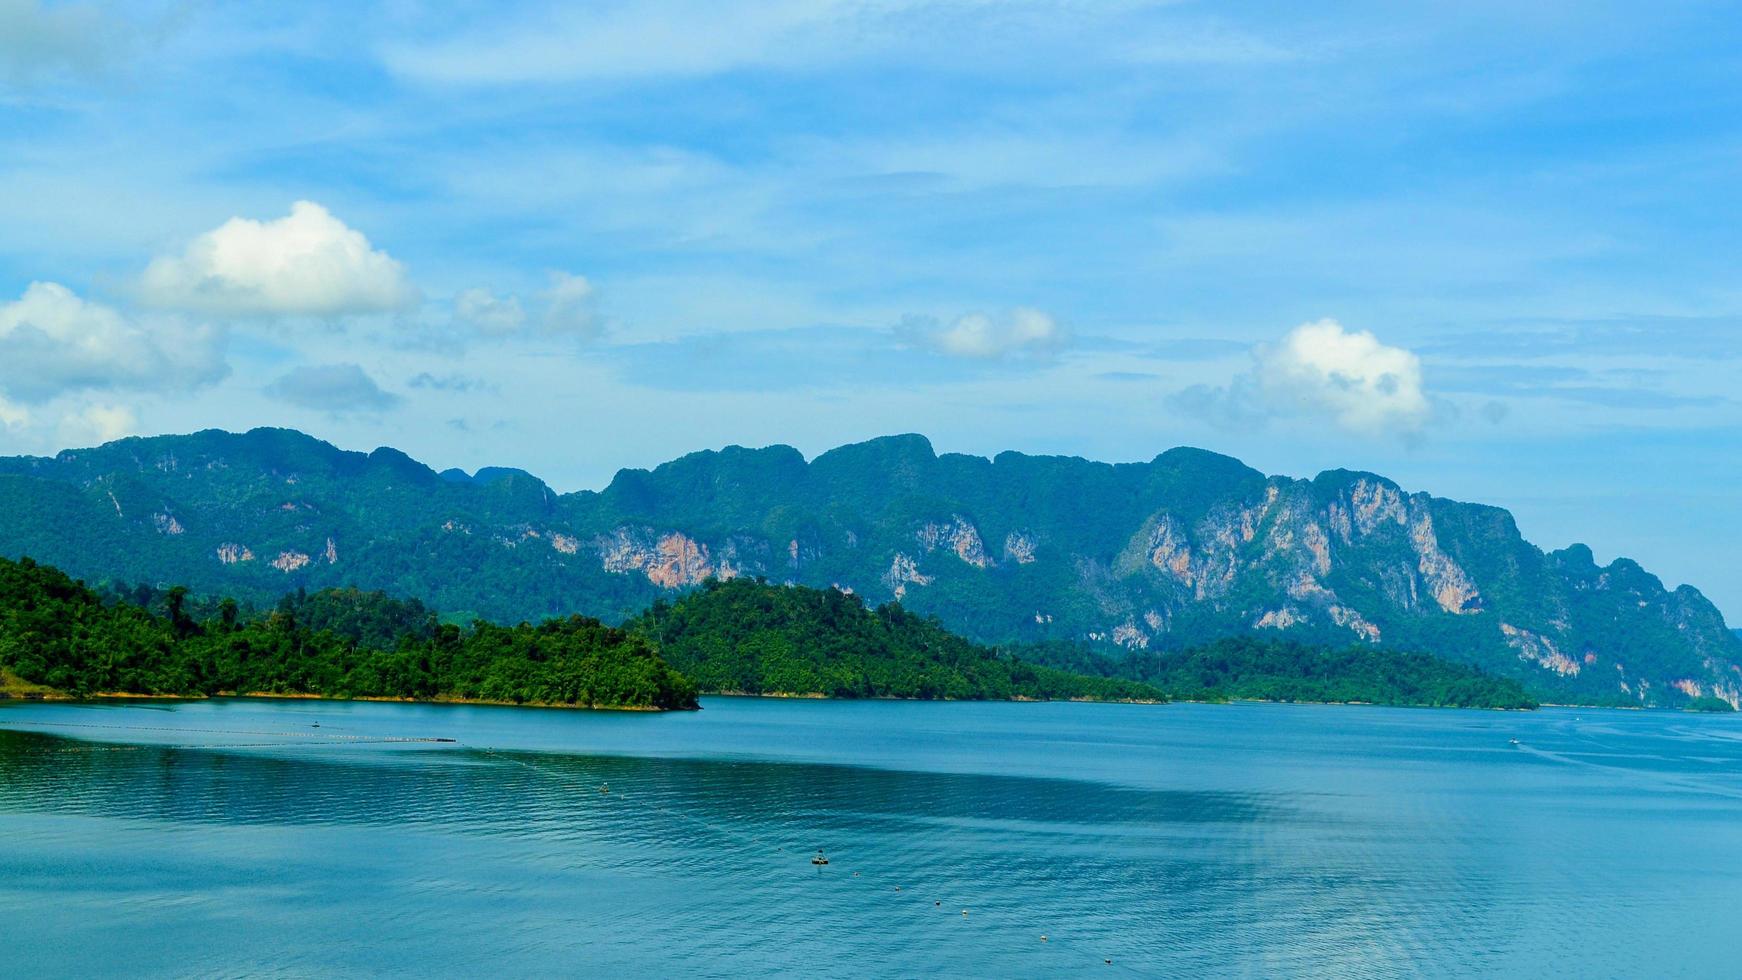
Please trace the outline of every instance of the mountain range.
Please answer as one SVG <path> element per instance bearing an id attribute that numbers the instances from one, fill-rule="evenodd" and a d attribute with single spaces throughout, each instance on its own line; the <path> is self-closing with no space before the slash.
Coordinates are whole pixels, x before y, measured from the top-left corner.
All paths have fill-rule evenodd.
<path id="1" fill-rule="evenodd" d="M 522 469 L 437 472 L 394 449 L 351 453 L 291 429 L 131 438 L 48 457 L 0 457 L 0 555 L 35 557 L 93 581 L 169 583 L 265 603 L 296 589 L 350 584 L 419 599 L 451 614 L 513 621 L 579 612 L 619 623 L 661 598 L 711 579 L 745 576 L 857 592 L 874 603 L 893 599 L 983 643 L 1083 643 L 1111 652 L 1164 652 L 1232 635 L 1258 632 L 1323 645 L 1363 644 L 1431 653 L 1519 680 L 1549 701 L 1670 706 L 1705 697 L 1742 702 L 1742 642 L 1696 588 L 1671 589 L 1627 558 L 1600 567 L 1582 544 L 1546 553 L 1523 539 L 1506 510 L 1408 492 L 1377 474 L 1333 469 L 1309 480 L 1265 475 L 1229 457 L 1193 448 L 1172 449 L 1145 463 L 1108 464 L 1071 457 L 938 455 L 924 437 L 904 434 L 841 447 L 808 460 L 789 446 L 697 452 L 649 470 L 622 470 L 605 490 L 558 493 Z"/>

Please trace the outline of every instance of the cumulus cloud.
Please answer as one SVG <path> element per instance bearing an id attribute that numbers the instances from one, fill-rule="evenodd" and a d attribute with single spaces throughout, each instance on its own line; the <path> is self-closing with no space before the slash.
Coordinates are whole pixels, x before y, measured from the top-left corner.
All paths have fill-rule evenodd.
<path id="1" fill-rule="evenodd" d="M 1326 319 L 1296 327 L 1278 346 L 1259 352 L 1258 375 L 1260 386 L 1274 398 L 1310 411 L 1322 412 L 1350 430 L 1370 433 L 1418 428 L 1427 418 L 1431 408 L 1423 389 L 1419 356 L 1407 349 L 1382 344 L 1370 331 L 1348 331 L 1335 321 Z"/>
<path id="2" fill-rule="evenodd" d="M 137 433 L 139 424 L 136 414 L 128 407 L 103 404 L 92 404 L 63 416 L 57 428 L 57 437 L 62 445 L 87 445 L 108 442 Z"/>
<path id="3" fill-rule="evenodd" d="M 21 430 L 28 426 L 31 421 L 31 413 L 25 408 L 0 396 L 0 429 L 9 433 Z"/>
<path id="4" fill-rule="evenodd" d="M 337 414 L 380 412 L 393 407 L 400 401 L 398 397 L 381 389 L 359 365 L 354 364 L 301 365 L 276 380 L 265 389 L 268 395 L 299 407 Z"/>
<path id="5" fill-rule="evenodd" d="M 292 315 L 332 315 L 391 312 L 416 304 L 419 294 L 408 280 L 403 266 L 385 252 L 374 248 L 362 233 L 349 227 L 316 202 L 298 200 L 285 217 L 263 222 L 237 217 L 193 240 L 181 255 L 159 257 L 150 263 L 139 282 L 141 299 L 154 306 L 220 315 L 255 316 Z"/>
<path id="6" fill-rule="evenodd" d="M 1298 326 L 1275 345 L 1261 345 L 1253 351 L 1254 367 L 1222 387 L 1198 385 L 1177 393 L 1170 401 L 1178 409 L 1227 427 L 1253 427 L 1277 415 L 1324 417 L 1345 430 L 1364 435 L 1413 435 L 1420 431 L 1433 410 L 1423 385 L 1420 358 L 1410 350 L 1384 344 L 1368 331 L 1350 331 L 1334 320 L 1326 319 Z"/>
<path id="7" fill-rule="evenodd" d="M 598 331 L 592 307 L 593 290 L 588 280 L 581 276 L 560 272 L 552 272 L 550 286 L 539 295 L 544 305 L 543 326 L 547 333 L 590 337 Z"/>
<path id="8" fill-rule="evenodd" d="M 1054 356 L 1070 344 L 1070 334 L 1049 315 L 1038 310 L 1019 308 L 1002 318 L 976 312 L 962 316 L 947 325 L 928 318 L 908 318 L 897 332 L 909 342 L 944 355 L 981 360 L 999 360 L 1020 358 L 1041 359 Z"/>
<path id="9" fill-rule="evenodd" d="M 556 271 L 551 273 L 548 287 L 535 294 L 529 303 L 523 303 L 520 297 L 512 294 L 499 296 L 485 288 L 472 288 L 456 294 L 453 301 L 454 323 L 464 331 L 490 337 L 520 336 L 534 329 L 549 335 L 591 339 L 599 333 L 599 323 L 594 311 L 594 291 L 590 282 L 582 276 Z"/>
<path id="10" fill-rule="evenodd" d="M 457 294 L 454 300 L 454 318 L 459 325 L 486 335 L 508 335 L 518 332 L 526 324 L 526 316 L 518 296 L 499 297 L 484 288 L 472 288 Z"/>
<path id="11" fill-rule="evenodd" d="M 226 338 L 222 330 L 206 326 L 192 326 L 169 317 L 141 322 L 103 304 L 85 300 L 63 286 L 52 282 L 33 282 L 18 299 L 0 307 L 0 392 L 25 402 L 40 402 L 74 389 L 184 390 L 220 380 L 229 372 L 224 355 Z"/>

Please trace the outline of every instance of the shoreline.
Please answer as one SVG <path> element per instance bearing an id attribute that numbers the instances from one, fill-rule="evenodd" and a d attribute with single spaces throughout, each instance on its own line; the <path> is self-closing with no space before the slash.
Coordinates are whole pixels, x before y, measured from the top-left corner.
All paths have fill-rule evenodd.
<path id="1" fill-rule="evenodd" d="M 214 694 L 160 694 L 133 692 L 99 692 L 83 697 L 78 697 L 58 691 L 48 693 L 17 696 L 0 691 L 0 705 L 11 703 L 69 703 L 74 704 L 113 701 L 175 701 L 198 702 L 216 700 L 269 700 L 351 702 L 518 707 L 547 709 L 640 712 L 694 711 L 700 708 L 663 708 L 652 706 L 614 705 L 593 705 L 553 702 L 515 701 L 455 697 L 411 698 L 380 696 L 360 696 L 344 697 L 309 693 L 287 692 L 218 692 Z"/>

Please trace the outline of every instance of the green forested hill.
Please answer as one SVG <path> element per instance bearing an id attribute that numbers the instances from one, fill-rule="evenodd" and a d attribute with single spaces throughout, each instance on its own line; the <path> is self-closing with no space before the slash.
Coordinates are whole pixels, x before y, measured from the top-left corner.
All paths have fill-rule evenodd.
<path id="1" fill-rule="evenodd" d="M 1023 662 L 954 635 L 936 623 L 891 604 L 869 610 L 859 598 L 834 590 L 773 586 L 741 579 L 729 582 L 710 581 L 672 602 L 660 601 L 626 627 L 655 643 L 669 660 L 706 691 L 861 698 L 1166 700 L 1160 690 L 1120 678 L 1083 676 Z"/>
<path id="2" fill-rule="evenodd" d="M 698 452 L 647 471 L 625 470 L 603 491 L 559 494 L 523 470 L 437 473 L 397 451 L 347 452 L 292 430 L 134 438 L 45 458 L 0 458 L 0 555 L 32 555 L 94 582 L 186 583 L 199 595 L 231 595 L 262 609 L 289 592 L 351 586 L 417 599 L 457 620 L 532 621 L 578 613 L 617 624 L 712 577 L 757 577 L 816 588 L 845 587 L 875 604 L 892 600 L 982 644 L 1084 643 L 1105 653 L 1165 653 L 1254 632 L 1309 645 L 1421 651 L 1511 678 L 1545 700 L 1671 706 L 1711 697 L 1742 704 L 1742 641 L 1696 588 L 1672 589 L 1626 558 L 1600 566 L 1582 545 L 1546 553 L 1523 539 L 1505 510 L 1407 492 L 1377 474 L 1332 470 L 1309 480 L 1265 475 L 1223 455 L 1174 448 L 1144 463 L 1107 464 L 1066 457 L 937 455 L 922 436 L 895 436 L 843 447 L 808 460 L 789 447 Z"/>
<path id="3" fill-rule="evenodd" d="M 99 594 L 48 565 L 0 559 L 0 694 L 162 694 L 267 693 L 659 708 L 694 707 L 696 690 L 857 698 L 1166 700 L 1169 695 L 1201 699 L 1245 698 L 1491 707 L 1533 707 L 1516 683 L 1423 655 L 1354 647 L 1336 651 L 1247 636 L 1170 654 L 1111 655 L 1082 645 L 1037 645 L 1009 654 L 971 642 L 893 603 L 872 609 L 848 593 L 743 580 L 709 581 L 673 601 L 662 600 L 618 630 L 578 615 L 509 628 L 477 620 L 465 628 L 443 624 L 420 603 L 352 588 L 293 594 L 262 611 L 246 612 L 232 599 L 194 601 L 182 587 Z"/>
<path id="4" fill-rule="evenodd" d="M 410 606 L 377 594 L 346 592 L 294 598 L 263 618 L 243 619 L 233 601 L 218 603 L 216 616 L 201 623 L 188 615 L 184 589 L 169 589 L 163 616 L 125 602 L 108 602 L 58 570 L 35 562 L 0 560 L 0 670 L 24 682 L 76 696 L 108 692 L 171 695 L 208 695 L 224 692 L 489 701 L 607 707 L 694 708 L 695 687 L 666 665 L 644 640 L 579 616 L 510 628 L 479 622 L 468 629 L 434 625 Z M 409 620 L 413 626 L 384 643 L 387 624 Z"/>
<path id="5" fill-rule="evenodd" d="M 1196 700 L 1236 699 L 1452 707 L 1527 709 L 1538 705 L 1515 680 L 1492 677 L 1470 666 L 1416 653 L 1387 651 L 1365 646 L 1334 648 L 1313 647 L 1271 637 L 1230 637 L 1178 652 L 1111 655 L 1078 645 L 1058 644 L 1019 648 L 1016 653 L 1034 662 L 1085 674 L 1131 678 L 1156 686 L 1176 698 Z"/>

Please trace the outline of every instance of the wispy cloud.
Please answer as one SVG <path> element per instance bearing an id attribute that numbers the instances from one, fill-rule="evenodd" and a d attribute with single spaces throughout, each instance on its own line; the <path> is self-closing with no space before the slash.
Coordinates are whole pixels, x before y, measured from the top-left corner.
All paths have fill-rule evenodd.
<path id="1" fill-rule="evenodd" d="M 383 390 L 358 364 L 331 364 L 299 366 L 267 385 L 266 393 L 275 398 L 302 408 L 336 414 L 355 413 L 379 413 L 399 404 L 399 397 Z"/>

